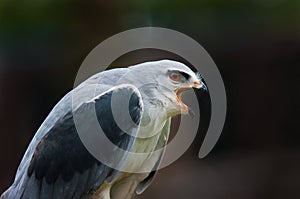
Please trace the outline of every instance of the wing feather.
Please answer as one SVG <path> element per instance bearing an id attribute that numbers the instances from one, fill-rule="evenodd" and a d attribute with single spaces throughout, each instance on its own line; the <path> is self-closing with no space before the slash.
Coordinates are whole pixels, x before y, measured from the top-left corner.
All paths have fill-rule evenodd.
<path id="1" fill-rule="evenodd" d="M 21 197 L 17 198 L 41 198 L 45 199 L 50 198 L 83 198 L 87 197 L 100 187 L 103 182 L 108 178 L 112 178 L 117 176 L 119 172 L 103 164 L 90 154 L 84 146 L 79 137 L 74 123 L 73 112 L 68 112 L 56 122 L 40 141 L 36 147 L 30 161 L 26 171 L 27 172 L 22 174 L 28 176 L 23 180 L 17 180 L 18 184 L 14 184 L 1 198 L 16 198 L 11 196 L 16 196 L 16 193 L 22 193 Z M 111 104 L 112 94 L 114 94 L 114 98 L 122 102 L 124 93 L 131 94 L 129 111 L 134 122 L 139 125 L 141 118 L 143 109 L 140 95 L 135 87 L 128 85 L 113 88 L 103 94 L 98 95 L 95 99 L 81 104 L 76 111 L 84 110 L 88 106 L 94 106 L 96 110 L 97 118 L 107 137 L 113 141 L 117 146 L 125 150 L 130 151 L 135 138 L 122 131 L 116 124 L 112 116 L 112 112 Z M 131 131 L 138 131 L 134 127 Z M 131 132 L 134 135 L 138 132 Z M 20 187 L 23 189 L 16 189 Z"/>

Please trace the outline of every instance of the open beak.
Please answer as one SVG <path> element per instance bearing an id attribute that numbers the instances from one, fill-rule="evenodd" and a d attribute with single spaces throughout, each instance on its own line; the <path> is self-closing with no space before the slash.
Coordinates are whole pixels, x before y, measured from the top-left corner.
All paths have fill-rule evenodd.
<path id="1" fill-rule="evenodd" d="M 188 86 L 180 87 L 175 90 L 176 98 L 177 98 L 177 102 L 179 103 L 181 111 L 184 114 L 188 114 L 192 116 L 192 117 L 194 116 L 194 112 L 185 104 L 183 102 L 181 98 L 182 97 L 182 93 L 187 90 L 192 90 L 194 88 L 198 89 L 202 89 L 207 90 L 207 89 L 206 85 L 202 82 L 198 81 L 200 80 L 195 80 L 192 85 Z"/>

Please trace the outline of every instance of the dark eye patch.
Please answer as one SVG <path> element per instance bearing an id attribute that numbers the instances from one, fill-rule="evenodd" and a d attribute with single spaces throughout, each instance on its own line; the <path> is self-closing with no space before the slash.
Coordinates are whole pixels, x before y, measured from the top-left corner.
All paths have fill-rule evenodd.
<path id="1" fill-rule="evenodd" d="M 180 70 L 180 74 L 184 77 L 185 77 L 185 78 L 187 81 L 190 77 L 190 75 L 184 72 L 181 72 Z"/>

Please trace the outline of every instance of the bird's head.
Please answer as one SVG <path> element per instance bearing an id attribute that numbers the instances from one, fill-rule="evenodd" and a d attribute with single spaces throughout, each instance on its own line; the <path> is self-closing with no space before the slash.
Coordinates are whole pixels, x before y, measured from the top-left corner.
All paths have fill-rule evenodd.
<path id="1" fill-rule="evenodd" d="M 205 84 L 203 83 L 199 74 L 194 72 L 188 67 L 184 64 L 176 61 L 166 60 L 162 60 L 156 61 L 147 62 L 130 67 L 130 71 L 126 76 L 126 82 L 130 82 L 139 88 L 140 91 L 145 99 L 143 100 L 155 101 L 160 103 L 166 110 L 169 115 L 172 116 L 183 113 L 184 114 L 188 114 L 189 110 L 188 106 L 182 101 L 181 96 L 184 91 L 193 89 L 193 88 L 206 90 Z"/>

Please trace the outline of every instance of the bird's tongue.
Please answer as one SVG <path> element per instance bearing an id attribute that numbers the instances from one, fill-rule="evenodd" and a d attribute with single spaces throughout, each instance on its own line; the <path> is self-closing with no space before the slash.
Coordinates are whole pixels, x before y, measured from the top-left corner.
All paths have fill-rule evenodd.
<path id="1" fill-rule="evenodd" d="M 188 108 L 188 115 L 192 118 L 194 118 L 195 114 L 193 110 L 189 107 Z"/>

